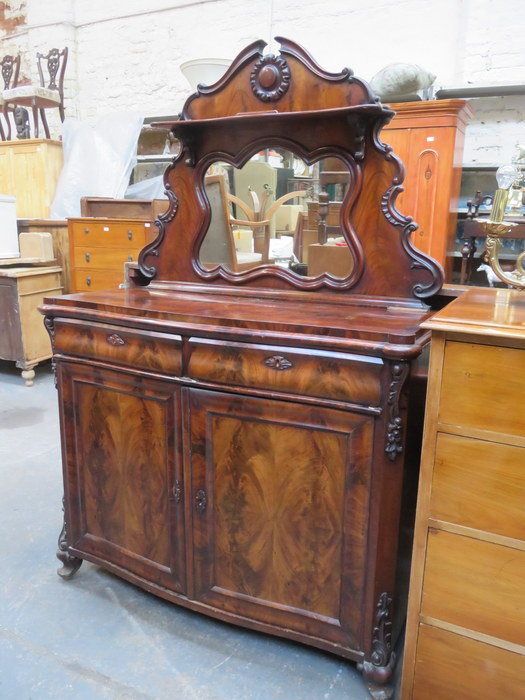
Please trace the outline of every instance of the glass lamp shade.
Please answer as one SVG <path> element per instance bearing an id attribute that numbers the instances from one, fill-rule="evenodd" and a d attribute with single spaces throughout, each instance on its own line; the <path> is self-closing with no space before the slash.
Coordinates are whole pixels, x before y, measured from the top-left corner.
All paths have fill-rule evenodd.
<path id="1" fill-rule="evenodd" d="M 496 172 L 496 178 L 500 189 L 504 189 L 506 190 L 510 188 L 514 182 L 520 175 L 519 171 L 513 164 L 509 164 L 500 167 Z"/>
<path id="2" fill-rule="evenodd" d="M 213 58 L 201 58 L 187 61 L 181 64 L 180 68 L 194 92 L 199 84 L 206 85 L 211 85 L 221 78 L 231 63 L 231 59 Z"/>

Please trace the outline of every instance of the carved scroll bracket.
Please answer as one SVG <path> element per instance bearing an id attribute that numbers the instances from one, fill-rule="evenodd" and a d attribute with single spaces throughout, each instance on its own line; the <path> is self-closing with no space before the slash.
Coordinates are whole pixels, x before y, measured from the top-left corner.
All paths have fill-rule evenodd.
<path id="1" fill-rule="evenodd" d="M 392 600 L 387 592 L 381 592 L 376 608 L 375 626 L 373 630 L 372 645 L 372 652 L 370 660 L 358 664 L 358 668 L 362 673 L 365 679 L 374 683 L 382 684 L 387 683 L 393 673 L 395 662 L 395 655 L 392 650 L 392 638 L 391 631 L 392 627 L 391 616 L 391 606 Z"/>
<path id="2" fill-rule="evenodd" d="M 65 579 L 69 579 L 77 572 L 81 565 L 83 560 L 72 555 L 68 552 L 67 531 L 67 527 L 64 513 L 64 517 L 63 526 L 58 539 L 58 549 L 56 555 L 58 559 L 62 562 L 62 567 L 57 570 L 58 575 Z M 64 498 L 62 504 L 63 512 L 64 510 Z"/>
<path id="3" fill-rule="evenodd" d="M 56 362 L 54 358 L 55 350 L 55 337 L 54 318 L 47 315 L 44 319 L 44 325 L 47 330 L 50 337 L 52 353 L 51 362 L 52 371 L 53 371 L 55 389 L 59 388 L 58 387 L 57 381 L 56 366 Z"/>
<path id="4" fill-rule="evenodd" d="M 397 362 L 392 365 L 392 374 L 387 402 L 388 408 L 388 417 L 386 443 L 385 451 L 390 460 L 393 462 L 403 449 L 402 441 L 403 431 L 402 419 L 400 415 L 399 404 L 400 397 L 403 386 L 408 374 L 409 366 L 407 362 Z"/>

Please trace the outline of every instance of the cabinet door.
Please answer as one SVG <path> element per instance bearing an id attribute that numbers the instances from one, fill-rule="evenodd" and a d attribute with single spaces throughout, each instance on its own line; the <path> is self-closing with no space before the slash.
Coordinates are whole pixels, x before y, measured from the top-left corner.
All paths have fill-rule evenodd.
<path id="1" fill-rule="evenodd" d="M 185 590 L 184 539 L 182 504 L 182 482 L 178 425 L 178 389 L 166 382 L 148 379 L 131 374 L 63 362 L 58 365 L 61 397 L 61 416 L 64 456 L 65 505 L 69 544 L 73 552 L 102 564 L 107 563 L 178 592 Z"/>
<path id="2" fill-rule="evenodd" d="M 364 587 L 368 496 L 372 455 L 373 418 L 366 416 L 312 406 L 189 389 L 191 433 L 191 465 L 195 593 L 196 599 L 230 613 L 314 638 L 322 638 L 343 647 L 359 649 Z"/>

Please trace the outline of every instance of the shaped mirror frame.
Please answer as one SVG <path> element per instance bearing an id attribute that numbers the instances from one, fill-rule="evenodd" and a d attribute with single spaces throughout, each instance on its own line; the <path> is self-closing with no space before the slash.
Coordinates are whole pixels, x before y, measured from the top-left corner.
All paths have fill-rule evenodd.
<path id="1" fill-rule="evenodd" d="M 220 266 L 235 273 L 241 273 L 264 265 L 270 273 L 278 267 L 286 269 L 299 276 L 315 278 L 327 274 L 340 279 L 347 279 L 355 264 L 355 257 L 340 217 L 349 188 L 350 174 L 347 165 L 339 158 L 322 159 L 310 165 L 293 152 L 272 145 L 251 156 L 241 169 L 226 162 L 216 162 L 209 167 L 204 176 L 204 188 L 211 211 L 210 223 L 199 250 L 199 264 L 208 270 L 214 270 Z"/>
<path id="2" fill-rule="evenodd" d="M 242 293 L 256 295 L 258 290 L 347 291 L 352 294 L 409 304 L 438 293 L 443 281 L 443 271 L 437 262 L 414 247 L 411 237 L 417 226 L 410 217 L 403 216 L 394 205 L 402 187 L 403 167 L 388 145 L 380 141 L 381 129 L 395 113 L 381 105 L 366 83 L 345 69 L 338 73 L 330 73 L 321 68 L 304 48 L 279 36 L 280 55 L 264 54 L 264 41 L 254 42 L 238 55 L 222 78 L 212 86 L 199 86 L 197 92 L 188 97 L 179 121 L 157 124 L 169 128 L 182 145 L 181 151 L 166 171 L 164 181 L 170 204 L 168 211 L 158 218 L 158 237 L 141 251 L 135 284 L 167 287 L 190 283 L 242 288 Z M 305 277 L 276 265 L 264 265 L 237 272 L 222 265 L 211 269 L 200 263 L 199 256 L 202 243 L 211 222 L 211 209 L 205 188 L 205 177 L 212 163 L 223 162 L 240 169 L 253 155 L 269 146 L 294 152 L 310 166 L 323 158 L 339 158 L 349 170 L 349 189 L 341 208 L 340 221 L 344 236 L 352 253 L 354 265 L 350 274 L 343 278 L 326 271 L 315 277 Z"/>

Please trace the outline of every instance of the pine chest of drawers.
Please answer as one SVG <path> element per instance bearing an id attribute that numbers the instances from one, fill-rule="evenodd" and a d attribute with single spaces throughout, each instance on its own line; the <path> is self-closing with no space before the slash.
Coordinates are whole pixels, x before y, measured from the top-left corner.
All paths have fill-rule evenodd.
<path id="1" fill-rule="evenodd" d="M 448 700 L 452 698 L 493 699 L 525 697 L 525 410 L 525 298 L 518 291 L 472 289 L 425 324 L 433 330 L 426 418 L 411 579 L 402 700 Z"/>
<path id="2" fill-rule="evenodd" d="M 71 292 L 79 291 L 100 290 L 118 287 L 124 280 L 124 262 L 136 262 L 140 251 L 155 236 L 156 228 L 153 222 L 134 219 L 120 219 L 85 217 L 83 218 L 72 218 L 68 220 L 70 247 L 70 260 Z"/>

